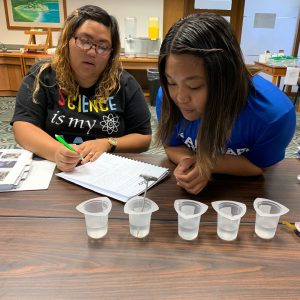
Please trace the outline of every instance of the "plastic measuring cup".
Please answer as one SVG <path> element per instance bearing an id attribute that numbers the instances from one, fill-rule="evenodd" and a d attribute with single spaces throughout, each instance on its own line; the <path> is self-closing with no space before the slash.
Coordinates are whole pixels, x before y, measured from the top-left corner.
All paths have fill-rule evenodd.
<path id="1" fill-rule="evenodd" d="M 178 199 L 174 201 L 174 206 L 176 211 L 178 215 L 178 233 L 181 238 L 185 240 L 192 240 L 196 239 L 198 235 L 201 216 L 203 214 L 207 211 L 208 207 L 207 205 L 193 200 L 185 199 Z"/>
<path id="2" fill-rule="evenodd" d="M 255 232 L 260 238 L 265 239 L 272 239 L 275 235 L 280 216 L 289 212 L 288 208 L 277 202 L 268 199 L 262 198 L 256 198 L 253 205 L 256 212 Z"/>
<path id="3" fill-rule="evenodd" d="M 212 205 L 218 214 L 217 221 L 217 233 L 220 238 L 227 241 L 231 241 L 236 239 L 238 233 L 240 221 L 241 217 L 246 213 L 246 205 L 242 203 L 234 201 L 226 200 L 216 201 L 212 202 Z"/>
<path id="4" fill-rule="evenodd" d="M 80 212 L 84 214 L 85 218 L 86 228 L 88 236 L 94 239 L 98 239 L 103 237 L 107 234 L 108 228 L 108 215 L 112 208 L 112 204 L 109 198 L 105 197 L 97 197 L 99 198 L 94 198 L 83 202 L 76 206 L 76 209 Z"/>
<path id="5" fill-rule="evenodd" d="M 138 238 L 142 238 L 148 235 L 150 231 L 151 216 L 153 212 L 157 211 L 159 208 L 157 204 L 153 201 L 149 199 L 139 196 L 137 196 L 132 198 L 127 201 L 124 207 L 124 213 L 129 214 L 129 219 L 130 231 L 131 235 Z"/>

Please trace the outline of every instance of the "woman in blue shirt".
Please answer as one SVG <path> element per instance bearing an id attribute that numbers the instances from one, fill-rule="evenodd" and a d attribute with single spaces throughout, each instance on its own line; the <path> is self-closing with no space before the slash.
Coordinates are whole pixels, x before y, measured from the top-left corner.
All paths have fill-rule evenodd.
<path id="1" fill-rule="evenodd" d="M 241 176 L 254 176 L 262 174 L 264 169 L 275 164 L 284 158 L 286 148 L 294 134 L 296 122 L 295 110 L 289 98 L 271 83 L 259 76 L 252 77 L 245 65 L 240 47 L 228 22 L 221 16 L 206 13 L 192 15 L 180 20 L 171 27 L 162 44 L 159 59 L 159 70 L 162 87 L 157 98 L 157 114 L 160 121 L 157 134 L 157 138 L 161 141 L 170 160 L 177 164 L 174 174 L 177 180 L 177 184 L 190 193 L 197 194 L 206 186 L 213 172 Z"/>

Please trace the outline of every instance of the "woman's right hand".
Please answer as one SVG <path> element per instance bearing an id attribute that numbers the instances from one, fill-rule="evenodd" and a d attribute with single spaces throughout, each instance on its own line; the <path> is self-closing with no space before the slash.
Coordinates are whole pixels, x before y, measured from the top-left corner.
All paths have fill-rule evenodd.
<path id="1" fill-rule="evenodd" d="M 207 180 L 202 174 L 200 167 L 196 162 L 195 156 L 193 157 L 186 157 L 179 161 L 178 165 L 177 166 L 174 171 L 174 177 L 175 175 L 177 181 L 177 185 L 183 188 L 188 192 L 193 194 L 197 194 L 204 189 L 208 182 L 208 178 Z"/>
<path id="2" fill-rule="evenodd" d="M 62 171 L 68 172 L 73 170 L 77 165 L 80 159 L 79 155 L 77 152 L 73 151 L 70 150 L 65 147 L 61 146 L 60 148 L 59 146 L 55 152 L 55 162 L 57 166 L 57 168 L 61 170 Z"/>

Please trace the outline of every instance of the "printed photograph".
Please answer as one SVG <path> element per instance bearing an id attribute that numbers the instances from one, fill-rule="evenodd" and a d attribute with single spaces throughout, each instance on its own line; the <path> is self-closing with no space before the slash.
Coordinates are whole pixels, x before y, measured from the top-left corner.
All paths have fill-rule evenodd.
<path id="1" fill-rule="evenodd" d="M 0 161 L 0 168 L 13 168 L 16 163 L 16 161 Z"/>
<path id="2" fill-rule="evenodd" d="M 4 180 L 9 173 L 8 171 L 1 171 L 0 174 L 0 182 L 3 181 L 4 181 Z"/>
<path id="3" fill-rule="evenodd" d="M 15 159 L 20 158 L 18 157 L 22 154 L 20 153 L 7 153 L 5 154 L 0 158 L 5 159 Z"/>

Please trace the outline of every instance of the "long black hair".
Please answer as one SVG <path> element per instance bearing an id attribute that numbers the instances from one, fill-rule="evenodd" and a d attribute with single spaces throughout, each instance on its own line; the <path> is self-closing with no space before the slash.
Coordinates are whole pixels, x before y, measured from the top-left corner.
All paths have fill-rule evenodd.
<path id="1" fill-rule="evenodd" d="M 165 146 L 181 116 L 181 112 L 169 95 L 167 80 L 165 74 L 166 61 L 170 54 L 190 54 L 200 58 L 203 60 L 208 89 L 208 96 L 205 108 L 205 112 L 201 118 L 201 124 L 197 138 L 197 148 L 196 152 L 197 162 L 200 163 L 204 174 L 208 174 L 215 164 L 217 158 L 224 153 L 224 147 L 230 135 L 234 121 L 246 103 L 251 85 L 251 76 L 244 63 L 241 49 L 229 24 L 224 18 L 219 15 L 208 13 L 190 15 L 176 22 L 170 29 L 162 43 L 159 58 L 159 66 L 160 80 L 162 85 L 164 98 L 161 111 L 161 118 L 158 129 L 157 137 Z"/>

